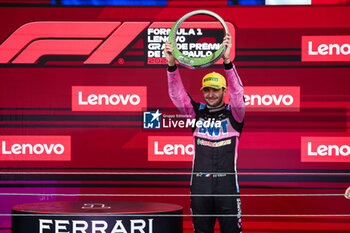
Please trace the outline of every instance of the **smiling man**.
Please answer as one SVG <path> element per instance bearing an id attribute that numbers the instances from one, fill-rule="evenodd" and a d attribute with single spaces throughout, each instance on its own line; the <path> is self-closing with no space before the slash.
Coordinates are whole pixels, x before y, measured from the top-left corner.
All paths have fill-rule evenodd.
<path id="1" fill-rule="evenodd" d="M 220 127 L 195 127 L 193 130 L 195 145 L 195 155 L 193 163 L 193 170 L 191 180 L 191 209 L 193 216 L 193 222 L 195 233 L 213 233 L 216 219 L 217 217 L 219 222 L 221 233 L 237 233 L 242 232 L 241 219 L 241 211 L 236 168 L 238 141 L 242 130 L 245 111 L 245 106 L 243 96 L 243 87 L 240 79 L 234 66 L 229 59 L 230 48 L 232 47 L 230 35 L 226 35 L 223 43 L 227 48 L 223 56 L 228 88 L 227 87 L 225 78 L 219 73 L 212 72 L 203 77 L 201 91 L 202 89 L 205 103 L 198 103 L 193 100 L 186 91 L 182 83 L 179 71 L 176 65 L 174 56 L 172 54 L 173 48 L 169 41 L 165 45 L 164 52 L 168 62 L 168 79 L 169 95 L 172 101 L 179 110 L 183 113 L 198 121 L 211 121 L 220 122 Z M 228 93 L 230 104 L 224 104 L 224 96 Z"/>
<path id="2" fill-rule="evenodd" d="M 201 90 L 203 90 L 203 95 L 206 102 L 208 106 L 213 107 L 215 107 L 220 106 L 224 104 L 224 97 L 226 94 L 226 81 L 224 77 L 220 74 L 215 72 L 211 72 L 213 73 L 210 73 L 205 76 L 204 77 L 202 81 L 202 86 Z"/>

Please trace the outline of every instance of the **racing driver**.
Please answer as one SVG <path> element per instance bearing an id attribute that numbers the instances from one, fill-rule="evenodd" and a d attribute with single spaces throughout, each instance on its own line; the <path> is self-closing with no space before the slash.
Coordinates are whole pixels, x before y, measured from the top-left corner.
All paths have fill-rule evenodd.
<path id="1" fill-rule="evenodd" d="M 212 121 L 221 123 L 219 129 L 217 124 L 206 127 L 197 125 L 193 128 L 193 132 L 195 147 L 195 152 L 191 182 L 191 210 L 193 217 L 193 222 L 195 233 L 213 233 L 216 218 L 218 218 L 221 233 L 238 233 L 242 232 L 241 220 L 241 211 L 239 193 L 236 170 L 237 150 L 239 138 L 242 130 L 245 111 L 245 107 L 243 95 L 243 87 L 234 65 L 230 62 L 229 55 L 232 44 L 230 35 L 226 35 L 224 39 L 223 43 L 227 48 L 223 55 L 224 65 L 227 81 L 227 85 L 225 78 L 221 74 L 213 72 L 204 76 L 202 80 L 202 89 L 205 103 L 201 103 L 195 102 L 185 90 L 180 75 L 179 70 L 176 65 L 174 56 L 172 55 L 173 47 L 169 41 L 165 43 L 164 51 L 168 64 L 167 76 L 168 80 L 169 95 L 173 103 L 182 113 L 197 121 Z M 229 97 L 229 104 L 225 104 L 224 98 L 228 91 Z"/>

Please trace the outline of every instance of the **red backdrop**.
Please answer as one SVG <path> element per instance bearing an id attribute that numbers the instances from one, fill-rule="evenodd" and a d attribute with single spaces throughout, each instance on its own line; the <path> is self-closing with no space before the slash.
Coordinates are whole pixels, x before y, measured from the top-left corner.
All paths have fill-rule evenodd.
<path id="1" fill-rule="evenodd" d="M 198 9 L 198 7 L 183 7 L 174 5 L 166 7 L 112 7 L 108 8 L 28 7 L 0 7 L 1 17 L 0 50 L 2 59 L 8 55 L 10 59 L 0 62 L 0 135 L 58 135 L 71 137 L 71 161 L 0 161 L 1 175 L 0 192 L 5 193 L 62 193 L 81 194 L 92 193 L 131 194 L 189 194 L 189 175 L 192 166 L 191 162 L 170 162 L 148 161 L 148 136 L 190 136 L 190 132 L 142 129 L 142 111 L 72 111 L 72 86 L 141 86 L 147 88 L 147 108 L 158 109 L 173 107 L 167 92 L 166 66 L 147 64 L 147 30 L 150 24 L 156 22 L 173 22 L 189 11 Z M 348 75 L 350 66 L 346 55 L 344 61 L 302 62 L 302 36 L 334 36 L 350 34 L 349 7 L 342 6 L 322 7 L 291 6 L 287 7 L 207 6 L 209 10 L 216 12 L 235 27 L 235 64 L 245 87 L 287 86 L 300 87 L 300 107 L 295 111 L 272 111 L 268 108 L 257 111 L 250 110 L 246 113 L 244 130 L 240 142 L 238 168 L 239 173 L 264 173 L 239 175 L 239 182 L 242 194 L 278 194 L 282 193 L 305 194 L 341 194 L 350 183 L 349 175 L 334 175 L 334 173 L 349 173 L 349 161 L 345 162 L 319 162 L 301 162 L 301 137 L 349 137 L 349 105 L 350 99 Z M 349 202 L 342 196 L 313 197 L 246 197 L 242 196 L 242 214 L 349 214 Z M 106 50 L 105 54 L 112 53 L 110 62 L 99 64 L 85 64 L 100 43 L 106 42 L 110 35 L 104 27 L 88 25 L 85 29 L 88 35 L 83 36 L 74 30 L 78 35 L 44 35 L 49 29 L 34 31 L 30 28 L 18 37 L 15 31 L 29 22 L 50 22 L 68 23 L 85 22 L 112 22 L 111 33 L 119 26 L 113 23 L 137 22 L 146 25 L 137 33 L 131 30 L 129 35 L 134 36 L 130 43 L 125 38 L 117 37 L 111 45 L 126 43 L 120 52 Z M 288 232 L 345 232 L 350 229 L 349 218 L 343 217 L 314 218 L 306 217 L 280 218 L 264 217 L 244 217 L 244 227 L 247 232 Z M 1 214 L 9 214 L 11 206 L 19 203 L 43 200 L 136 200 L 170 202 L 184 206 L 184 213 L 189 215 L 189 197 L 94 197 L 0 196 Z M 213 71 L 224 73 L 220 64 L 210 68 L 197 70 L 181 69 L 184 85 L 194 99 L 201 102 L 200 79 L 207 73 Z M 9 231 L 9 217 L 0 217 L 1 231 Z M 191 219 L 187 217 L 184 224 L 186 232 L 192 230 Z M 14 41 L 14 52 L 3 45 L 10 39 Z M 68 46 L 60 53 L 53 49 L 67 42 Z M 188 174 L 146 175 L 142 173 L 170 173 L 179 172 Z M 136 172 L 132 175 L 108 174 L 111 172 Z M 21 62 L 20 58 L 30 60 L 27 64 Z M 317 173 L 318 175 L 303 175 L 303 173 Z"/>

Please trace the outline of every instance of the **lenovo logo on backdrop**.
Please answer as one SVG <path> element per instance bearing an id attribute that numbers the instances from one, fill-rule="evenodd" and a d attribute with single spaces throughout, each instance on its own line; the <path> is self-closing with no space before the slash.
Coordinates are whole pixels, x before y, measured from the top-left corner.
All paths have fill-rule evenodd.
<path id="1" fill-rule="evenodd" d="M 350 137 L 301 137 L 301 162 L 350 162 Z"/>
<path id="2" fill-rule="evenodd" d="M 244 94 L 246 109 L 248 111 L 300 111 L 300 87 L 294 86 L 249 86 L 244 88 Z"/>
<path id="3" fill-rule="evenodd" d="M 350 61 L 350 36 L 302 36 L 302 61 Z"/>
<path id="4" fill-rule="evenodd" d="M 142 111 L 142 108 L 147 108 L 147 88 L 143 86 L 72 86 L 72 111 Z"/>
<path id="5" fill-rule="evenodd" d="M 0 156 L 0 161 L 71 161 L 71 140 L 70 136 L 0 136 L 1 149 Z"/>
<path id="6" fill-rule="evenodd" d="M 193 140 L 194 140 L 192 136 L 148 136 L 148 161 L 193 161 L 194 149 Z"/>

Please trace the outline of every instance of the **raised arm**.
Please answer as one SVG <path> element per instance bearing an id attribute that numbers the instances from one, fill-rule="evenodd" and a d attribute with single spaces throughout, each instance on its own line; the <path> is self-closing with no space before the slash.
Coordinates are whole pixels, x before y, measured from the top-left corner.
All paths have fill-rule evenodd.
<path id="1" fill-rule="evenodd" d="M 345 198 L 350 199 L 350 185 L 345 192 Z"/>
<path id="2" fill-rule="evenodd" d="M 230 60 L 229 55 L 232 46 L 231 37 L 228 33 L 224 39 L 223 43 L 226 47 L 226 51 L 223 55 L 225 69 L 227 82 L 228 82 L 229 96 L 230 106 L 231 104 L 232 113 L 234 117 L 237 122 L 242 122 L 244 119 L 245 112 L 244 93 L 243 86 L 241 81 L 235 68 L 235 67 Z"/>
<path id="3" fill-rule="evenodd" d="M 245 113 L 244 92 L 242 83 L 238 75 L 234 65 L 231 63 L 227 64 L 225 64 L 226 80 L 227 78 L 229 93 L 229 99 L 233 115 L 236 120 L 236 121 L 241 122 L 243 121 Z"/>
<path id="4" fill-rule="evenodd" d="M 165 45 L 164 52 L 168 62 L 168 68 L 167 72 L 168 82 L 168 90 L 170 98 L 175 106 L 177 107 L 182 114 L 190 115 L 190 119 L 195 117 L 195 113 L 192 106 L 190 97 L 188 95 L 183 85 L 179 71 L 179 70 L 176 65 L 174 56 L 172 54 L 173 49 L 171 44 L 168 40 Z"/>

